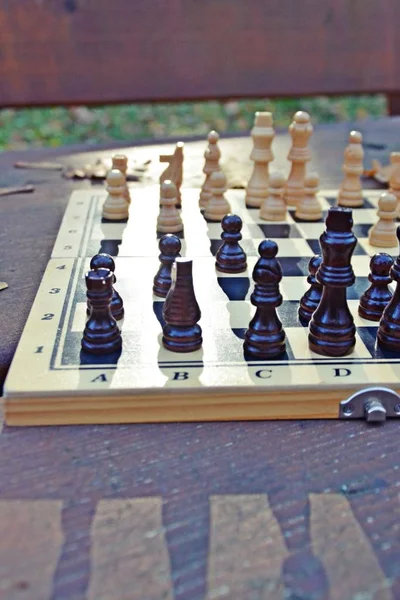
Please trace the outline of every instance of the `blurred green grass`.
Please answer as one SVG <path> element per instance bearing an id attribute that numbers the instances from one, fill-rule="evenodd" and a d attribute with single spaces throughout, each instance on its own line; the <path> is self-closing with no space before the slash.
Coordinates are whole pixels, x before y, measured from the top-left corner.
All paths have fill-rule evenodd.
<path id="1" fill-rule="evenodd" d="M 5 150 L 47 146 L 54 147 L 67 144 L 82 143 L 93 144 L 116 140 L 129 141 L 166 137 L 205 135 L 211 128 L 223 132 L 246 132 L 251 128 L 255 110 L 268 110 L 273 112 L 275 126 L 280 127 L 287 127 L 294 112 L 300 109 L 310 112 L 314 124 L 379 117 L 387 114 L 386 96 L 380 95 L 366 96 L 328 97 L 298 98 L 271 100 L 267 99 L 220 102 L 215 101 L 195 103 L 117 105 L 92 108 L 82 107 L 69 108 L 65 107 L 0 110 L 0 149 Z"/>

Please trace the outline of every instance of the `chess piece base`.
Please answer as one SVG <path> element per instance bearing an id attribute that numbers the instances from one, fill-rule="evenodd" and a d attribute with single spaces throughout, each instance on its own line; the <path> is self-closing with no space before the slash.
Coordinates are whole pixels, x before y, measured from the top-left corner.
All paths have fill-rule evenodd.
<path id="1" fill-rule="evenodd" d="M 186 326 L 176 326 L 168 324 L 163 327 L 163 334 L 162 341 L 165 348 L 174 352 L 193 352 L 200 349 L 202 345 L 202 331 L 200 325 Z"/>

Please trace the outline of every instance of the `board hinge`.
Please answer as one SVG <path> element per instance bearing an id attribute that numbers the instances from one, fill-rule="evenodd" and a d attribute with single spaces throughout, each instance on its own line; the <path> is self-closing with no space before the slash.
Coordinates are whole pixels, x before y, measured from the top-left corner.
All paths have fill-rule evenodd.
<path id="1" fill-rule="evenodd" d="M 383 422 L 388 418 L 400 418 L 400 395 L 391 389 L 382 387 L 371 387 L 356 392 L 348 398 L 340 402 L 339 409 L 339 419 L 360 419 L 364 418 L 367 422 Z"/>

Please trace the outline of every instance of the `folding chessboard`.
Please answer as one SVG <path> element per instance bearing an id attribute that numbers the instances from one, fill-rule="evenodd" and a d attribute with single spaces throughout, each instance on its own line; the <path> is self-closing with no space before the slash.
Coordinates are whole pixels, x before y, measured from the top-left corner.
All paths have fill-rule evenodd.
<path id="1" fill-rule="evenodd" d="M 53 251 L 11 367 L 5 386 L 5 411 L 8 424 L 59 424 L 303 418 L 338 418 L 339 403 L 358 389 L 382 385 L 400 391 L 400 356 L 382 351 L 376 344 L 377 324 L 361 319 L 357 313 L 358 299 L 367 287 L 370 256 L 381 250 L 397 256 L 399 248 L 381 249 L 369 246 L 368 231 L 375 221 L 379 191 L 368 192 L 363 208 L 353 210 L 354 232 L 358 240 L 352 261 L 357 283 L 348 290 L 349 305 L 357 327 L 357 342 L 354 354 L 338 359 L 326 358 L 310 352 L 307 341 L 308 330 L 300 324 L 297 314 L 299 300 L 307 287 L 308 264 L 310 257 L 319 252 L 319 238 L 324 228 L 324 221 L 312 223 L 297 222 L 291 210 L 285 222 L 275 223 L 260 220 L 258 210 L 245 208 L 243 190 L 228 190 L 227 195 L 233 212 L 240 215 L 244 223 L 242 245 L 248 255 L 248 271 L 239 275 L 216 273 L 214 256 L 220 244 L 221 224 L 206 223 L 198 207 L 199 189 L 182 189 L 182 217 L 184 225 L 181 255 L 193 258 L 195 292 L 202 312 L 203 346 L 200 351 L 184 354 L 174 353 L 163 348 L 161 341 L 163 300 L 152 295 L 152 281 L 159 265 L 156 221 L 159 208 L 159 186 L 133 191 L 129 221 L 125 223 L 102 221 L 102 206 L 107 192 L 77 191 L 72 194 Z M 257 259 L 257 245 L 266 237 L 277 241 L 283 274 L 281 290 L 284 300 L 278 312 L 287 336 L 287 353 L 276 360 L 245 361 L 243 354 L 243 337 L 254 310 L 249 300 L 253 285 L 251 274 Z M 96 357 L 81 352 L 81 339 L 86 317 L 85 275 L 92 255 L 104 251 L 116 257 L 116 287 L 124 300 L 125 316 L 122 322 L 123 349 L 120 354 Z M 336 190 L 323 190 L 320 195 L 325 217 L 330 206 L 336 202 Z"/>

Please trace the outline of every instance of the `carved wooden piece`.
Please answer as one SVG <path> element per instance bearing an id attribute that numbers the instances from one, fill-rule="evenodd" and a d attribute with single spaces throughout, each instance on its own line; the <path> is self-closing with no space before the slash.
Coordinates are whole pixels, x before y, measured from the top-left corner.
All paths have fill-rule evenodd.
<path id="1" fill-rule="evenodd" d="M 352 207 L 359 207 L 363 205 L 363 192 L 361 182 L 361 176 L 364 170 L 363 162 L 364 156 L 364 152 L 362 144 L 363 138 L 362 134 L 357 131 L 351 131 L 349 135 L 349 142 L 344 153 L 344 163 L 342 167 L 344 174 L 344 178 L 340 187 L 338 195 L 338 202 L 339 206 Z"/>
<path id="2" fill-rule="evenodd" d="M 107 186 L 108 196 L 105 201 L 103 207 L 103 218 L 110 220 L 114 220 L 118 221 L 128 219 L 129 215 L 129 205 L 126 199 L 126 181 L 124 175 L 118 169 L 112 169 L 107 176 Z"/>
<path id="3" fill-rule="evenodd" d="M 160 210 L 157 222 L 157 231 L 164 233 L 177 233 L 183 231 L 183 224 L 179 213 L 176 207 L 177 201 L 177 190 L 175 184 L 171 181 L 167 180 L 160 185 Z"/>
<path id="4" fill-rule="evenodd" d="M 358 312 L 362 318 L 373 321 L 379 321 L 385 308 L 388 304 L 392 297 L 392 293 L 388 286 L 393 281 L 389 273 L 394 263 L 393 257 L 385 253 L 379 253 L 372 257 L 370 263 L 370 273 L 368 277 L 371 284 L 360 298 Z"/>
<path id="5" fill-rule="evenodd" d="M 171 274 L 172 266 L 176 258 L 180 256 L 181 246 L 181 242 L 179 238 L 172 234 L 166 234 L 160 239 L 159 248 L 160 253 L 159 258 L 161 264 L 153 281 L 153 293 L 159 297 L 166 297 L 171 286 L 172 281 Z"/>
<path id="6" fill-rule="evenodd" d="M 208 146 L 204 153 L 205 162 L 203 172 L 206 176 L 202 187 L 200 193 L 199 203 L 200 209 L 205 209 L 207 206 L 212 194 L 210 179 L 212 173 L 220 171 L 220 167 L 219 163 L 221 155 L 220 149 L 218 145 L 219 135 L 216 131 L 212 130 L 208 135 Z"/>
<path id="7" fill-rule="evenodd" d="M 317 272 L 322 263 L 322 257 L 319 255 L 314 255 L 309 262 L 308 268 L 309 270 L 309 276 L 307 277 L 307 281 L 310 285 L 310 287 L 301 298 L 298 311 L 299 317 L 303 324 L 308 324 L 313 314 L 317 308 L 321 299 L 323 286 L 318 281 L 316 277 Z"/>
<path id="8" fill-rule="evenodd" d="M 294 119 L 289 127 L 289 132 L 292 139 L 292 146 L 287 158 L 292 164 L 290 173 L 286 184 L 284 196 L 285 200 L 288 205 L 296 206 L 298 201 L 304 195 L 304 184 L 306 172 L 306 165 L 311 159 L 311 153 L 308 144 L 313 131 L 309 113 L 303 111 L 299 111 L 294 114 Z"/>
<path id="9" fill-rule="evenodd" d="M 90 270 L 105 269 L 109 269 L 113 274 L 113 284 L 115 284 L 117 280 L 115 274 L 115 263 L 113 258 L 109 255 L 105 253 L 100 253 L 93 257 L 90 262 Z M 113 291 L 111 303 L 111 312 L 113 317 L 117 320 L 123 319 L 124 311 L 123 301 L 120 295 L 113 286 Z M 91 311 L 91 305 L 89 299 L 87 302 L 87 314 L 90 315 Z"/>
<path id="10" fill-rule="evenodd" d="M 258 249 L 260 256 L 253 270 L 254 290 L 251 296 L 251 303 L 258 308 L 245 334 L 244 349 L 245 356 L 250 359 L 269 359 L 283 354 L 286 348 L 284 331 L 275 309 L 282 304 L 282 297 L 279 291 L 279 283 L 282 278 L 282 269 L 276 257 L 278 250 L 277 244 L 271 240 L 263 240 L 260 244 Z"/>
<path id="11" fill-rule="evenodd" d="M 400 352 L 400 256 L 398 256 L 390 271 L 391 279 L 396 282 L 396 288 L 392 298 L 382 314 L 377 335 L 378 345 L 388 351 L 396 352 Z M 400 244 L 400 226 L 397 227 L 397 237 Z"/>
<path id="12" fill-rule="evenodd" d="M 164 170 L 159 179 L 160 185 L 165 181 L 170 180 L 174 183 L 177 189 L 177 207 L 181 207 L 181 187 L 183 179 L 184 146 L 184 142 L 178 142 L 173 153 L 160 155 L 159 159 L 161 163 L 168 163 L 168 167 Z"/>
<path id="13" fill-rule="evenodd" d="M 116 321 L 111 313 L 111 301 L 113 293 L 112 282 L 113 284 L 113 273 L 107 269 L 98 269 L 89 271 L 86 275 L 87 296 L 92 308 L 90 317 L 87 322 L 83 333 L 82 344 L 82 350 L 92 354 L 108 354 L 120 350 L 122 345 L 121 335 Z"/>
<path id="14" fill-rule="evenodd" d="M 211 195 L 208 203 L 204 211 L 204 216 L 208 222 L 220 222 L 225 215 L 231 212 L 231 208 L 229 203 L 226 199 L 224 195 L 227 190 L 226 177 L 222 171 L 218 171 L 211 173 L 209 180 Z"/>
<path id="15" fill-rule="evenodd" d="M 323 287 L 321 300 L 311 319 L 309 327 L 309 346 L 312 351 L 327 356 L 343 356 L 350 353 L 355 345 L 355 325 L 347 303 L 346 288 L 354 284 L 355 278 L 351 263 L 351 257 L 357 242 L 356 238 L 352 232 L 353 219 L 351 209 L 333 207 L 329 211 L 326 221 L 326 229 L 319 239 L 323 255 L 323 261 L 316 275 L 316 279 Z"/>
<path id="16" fill-rule="evenodd" d="M 163 334 L 162 341 L 165 347 L 174 352 L 192 352 L 201 348 L 202 342 L 202 332 L 201 328 L 198 324 L 201 314 L 196 298 L 193 285 L 192 264 L 192 260 L 185 258 L 177 258 L 172 266 L 173 271 L 172 284 L 164 304 L 163 311 L 163 317 L 166 324 L 163 329 Z"/>
<path id="17" fill-rule="evenodd" d="M 228 214 L 222 218 L 221 224 L 223 231 L 221 235 L 223 242 L 222 246 L 218 250 L 216 256 L 216 267 L 217 271 L 228 273 L 238 273 L 246 271 L 247 268 L 246 255 L 239 242 L 242 238 L 241 230 L 242 228 L 242 221 L 240 217 L 236 215 Z"/>
<path id="18" fill-rule="evenodd" d="M 304 195 L 299 198 L 296 208 L 295 217 L 301 220 L 308 221 L 318 221 L 322 219 L 322 210 L 320 202 L 317 196 L 319 185 L 319 177 L 317 173 L 313 172 L 306 175 L 305 180 Z"/>
<path id="19" fill-rule="evenodd" d="M 269 178 L 269 184 L 268 193 L 260 208 L 260 218 L 267 221 L 283 221 L 286 219 L 287 211 L 287 207 L 283 196 L 284 188 L 286 181 L 285 176 L 280 172 L 273 172 Z"/>
<path id="20" fill-rule="evenodd" d="M 268 171 L 269 163 L 275 158 L 271 149 L 274 136 L 272 112 L 256 112 L 253 129 L 251 131 L 251 135 L 253 139 L 253 149 L 249 158 L 254 162 L 253 172 L 247 186 L 245 201 L 247 207 L 255 208 L 259 208 L 268 194 L 268 183 L 269 175 Z"/>
<path id="21" fill-rule="evenodd" d="M 373 225 L 369 232 L 369 243 L 373 246 L 386 248 L 397 247 L 396 227 L 397 229 L 396 218 L 398 210 L 398 203 L 396 197 L 392 193 L 385 192 L 380 197 L 378 205 L 378 213 L 379 219 L 377 223 Z"/>
<path id="22" fill-rule="evenodd" d="M 125 191 L 124 196 L 129 205 L 131 203 L 131 199 L 129 189 L 127 182 L 128 159 L 126 155 L 117 154 L 112 157 L 112 169 L 116 169 L 120 171 L 124 175 L 125 179 Z"/>
<path id="23" fill-rule="evenodd" d="M 389 193 L 390 193 L 396 196 L 398 203 L 398 211 L 400 207 L 400 152 L 392 152 L 390 156 L 390 162 L 393 168 L 389 181 Z"/>

